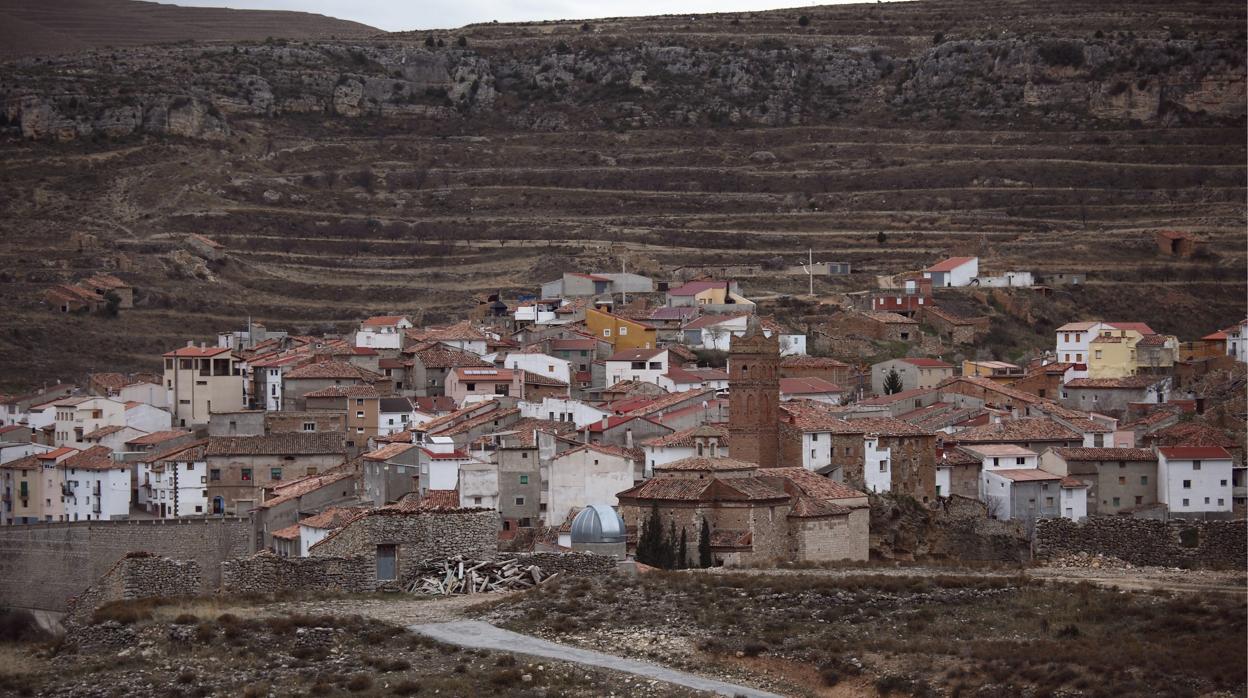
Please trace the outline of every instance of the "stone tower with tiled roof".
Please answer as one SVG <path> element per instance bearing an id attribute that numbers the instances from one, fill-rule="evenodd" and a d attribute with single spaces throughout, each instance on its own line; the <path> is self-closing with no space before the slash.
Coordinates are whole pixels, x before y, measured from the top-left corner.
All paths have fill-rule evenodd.
<path id="1" fill-rule="evenodd" d="M 729 431 L 733 458 L 755 463 L 764 468 L 778 466 L 779 441 L 778 435 L 779 378 L 780 356 L 778 334 L 773 332 L 771 337 L 765 336 L 756 317 L 751 316 L 745 334 L 731 339 L 728 363 L 730 408 Z"/>

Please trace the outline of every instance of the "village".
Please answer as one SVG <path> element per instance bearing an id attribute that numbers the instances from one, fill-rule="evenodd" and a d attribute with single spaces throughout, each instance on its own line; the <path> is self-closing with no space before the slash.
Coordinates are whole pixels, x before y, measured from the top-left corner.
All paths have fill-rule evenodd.
<path id="1" fill-rule="evenodd" d="M 936 510 L 954 503 L 979 505 L 984 518 L 1014 523 L 1028 539 L 1044 520 L 1118 518 L 1200 520 L 1243 519 L 1248 505 L 1242 434 L 1207 424 L 1217 405 L 1205 377 L 1226 375 L 1222 396 L 1242 392 L 1248 320 L 1195 339 L 1161 335 L 1140 321 L 1074 318 L 1057 329 L 1049 350 L 1023 364 L 968 358 L 955 365 L 938 357 L 941 345 L 971 347 L 987 330 L 985 319 L 961 317 L 944 302 L 964 289 L 1039 285 L 1026 271 L 981 276 L 976 257 L 952 257 L 920 271 L 879 278 L 879 289 L 828 311 L 818 330 L 834 337 L 902 343 L 905 355 L 868 365 L 808 354 L 808 331 L 763 314 L 734 279 L 700 275 L 663 282 L 628 272 L 563 273 L 523 299 L 485 298 L 470 316 L 450 325 L 421 327 L 404 315 L 372 316 L 342 336 L 300 336 L 251 322 L 208 343 L 191 341 L 160 356 L 164 371 L 147 374 L 92 373 L 81 386 L 70 380 L 0 403 L 0 524 L 7 526 L 98 521 L 238 518 L 248 522 L 248 551 L 292 559 L 314 556 L 339 534 L 380 513 L 488 512 L 486 528 L 502 550 L 545 553 L 587 552 L 664 567 L 750 566 L 868 560 L 872 556 L 871 497 L 886 495 Z M 96 277 L 80 290 L 120 309 L 132 305 L 133 289 L 115 277 Z M 386 540 L 373 549 L 377 583 L 399 579 L 404 540 Z M 796 273 L 849 273 L 846 267 L 812 262 Z"/>

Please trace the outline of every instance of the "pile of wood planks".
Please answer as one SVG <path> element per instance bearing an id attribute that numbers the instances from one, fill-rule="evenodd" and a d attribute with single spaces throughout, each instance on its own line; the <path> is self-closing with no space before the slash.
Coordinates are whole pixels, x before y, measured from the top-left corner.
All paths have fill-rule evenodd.
<path id="1" fill-rule="evenodd" d="M 435 595 L 471 594 L 532 588 L 554 578 L 557 574 L 544 576 L 537 565 L 522 566 L 517 560 L 472 560 L 460 555 L 443 560 L 427 563 L 422 574 L 408 586 L 407 592 Z"/>

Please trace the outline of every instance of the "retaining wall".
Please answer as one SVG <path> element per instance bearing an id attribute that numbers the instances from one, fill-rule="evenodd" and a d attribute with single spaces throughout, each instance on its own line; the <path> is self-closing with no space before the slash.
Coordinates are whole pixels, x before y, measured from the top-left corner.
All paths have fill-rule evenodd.
<path id="1" fill-rule="evenodd" d="M 141 553 L 131 553 L 121 559 L 98 580 L 68 603 L 68 611 L 63 621 L 66 626 L 87 624 L 96 608 L 112 601 L 149 598 L 170 598 L 192 596 L 200 593 L 202 576 L 199 564 L 193 560 L 180 561 Z"/>
<path id="2" fill-rule="evenodd" d="M 1114 556 L 1136 565 L 1198 567 L 1225 569 L 1244 569 L 1248 564 L 1245 542 L 1248 531 L 1248 521 L 1164 521 L 1126 517 L 1092 516 L 1085 523 L 1076 523 L 1066 519 L 1045 519 L 1037 522 L 1033 542 L 1033 550 L 1036 558 L 1048 558 L 1082 552 Z"/>
<path id="3" fill-rule="evenodd" d="M 212 593 L 220 584 L 220 563 L 224 560 L 245 556 L 250 552 L 250 524 L 244 518 L 141 521 L 99 521 L 0 526 L 0 605 L 60 612 L 67 611 L 70 598 L 80 594 L 113 568 L 119 559 L 132 552 L 145 552 L 178 560 L 194 560 L 202 571 L 196 593 Z"/>

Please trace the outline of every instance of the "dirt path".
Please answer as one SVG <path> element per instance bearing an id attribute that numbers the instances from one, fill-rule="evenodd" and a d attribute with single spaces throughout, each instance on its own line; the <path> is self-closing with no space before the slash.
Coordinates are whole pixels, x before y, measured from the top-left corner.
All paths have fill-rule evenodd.
<path id="1" fill-rule="evenodd" d="M 512 652 L 555 660 L 571 662 L 628 673 L 651 679 L 726 696 L 746 696 L 750 698 L 779 698 L 775 694 L 670 669 L 654 664 L 559 644 L 502 629 L 481 621 L 463 620 L 443 623 L 412 625 L 408 629 L 439 641 L 473 648 Z"/>

